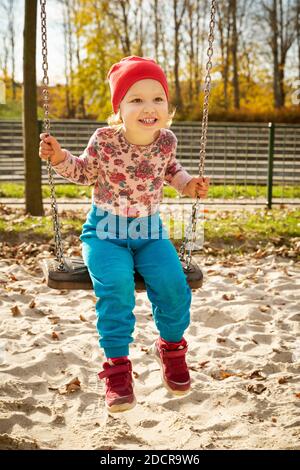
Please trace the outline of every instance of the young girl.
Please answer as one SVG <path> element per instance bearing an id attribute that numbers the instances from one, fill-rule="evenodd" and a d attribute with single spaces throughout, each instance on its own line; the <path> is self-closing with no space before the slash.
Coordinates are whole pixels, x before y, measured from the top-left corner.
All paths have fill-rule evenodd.
<path id="1" fill-rule="evenodd" d="M 190 376 L 186 361 L 187 341 L 182 337 L 190 322 L 191 291 L 175 249 L 160 218 L 159 207 L 163 192 L 163 181 L 167 182 L 182 194 L 191 197 L 206 197 L 209 185 L 209 178 L 193 177 L 187 173 L 176 159 L 177 138 L 169 128 L 170 122 L 168 85 L 164 72 L 154 60 L 130 55 L 112 66 L 108 75 L 114 114 L 108 121 L 110 126 L 96 129 L 82 155 L 77 157 L 61 147 L 53 136 L 42 133 L 39 154 L 42 159 L 50 158 L 52 166 L 58 174 L 75 183 L 86 185 L 94 184 L 92 204 L 81 235 L 83 258 L 90 274 L 97 299 L 96 310 L 100 346 L 104 349 L 106 360 L 99 375 L 100 379 L 106 379 L 106 407 L 112 412 L 128 410 L 136 404 L 133 388 L 132 366 L 128 356 L 135 323 L 133 312 L 135 301 L 134 269 L 144 277 L 148 297 L 152 304 L 153 316 L 159 335 L 152 348 L 155 357 L 160 364 L 163 383 L 172 394 L 183 395 L 190 391 Z"/>

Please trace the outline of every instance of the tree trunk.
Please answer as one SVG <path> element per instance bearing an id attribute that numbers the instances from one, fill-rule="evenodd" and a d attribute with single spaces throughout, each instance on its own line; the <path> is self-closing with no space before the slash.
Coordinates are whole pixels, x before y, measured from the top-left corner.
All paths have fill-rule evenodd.
<path id="1" fill-rule="evenodd" d="M 24 32 L 23 67 L 24 82 L 23 97 L 23 142 L 25 165 L 25 193 L 26 213 L 37 216 L 43 215 L 42 195 L 41 186 L 41 161 L 38 155 L 39 149 L 39 133 L 37 117 L 36 62 L 36 27 L 37 5 L 37 0 L 26 0 L 25 5 Z"/>
<path id="2" fill-rule="evenodd" d="M 274 104 L 275 108 L 280 108 L 281 106 L 280 94 L 279 85 L 279 62 L 278 39 L 278 35 L 277 4 L 277 0 L 273 0 L 273 6 L 271 12 L 272 39 L 273 64 L 273 84 Z"/>
<path id="3" fill-rule="evenodd" d="M 2 57 L 3 57 L 1 60 L 1 70 L 5 83 L 8 79 L 8 65 L 9 53 L 9 49 L 7 45 L 7 39 L 5 35 L 6 34 L 3 34 L 2 41 L 2 52 L 3 50 Z"/>
<path id="4" fill-rule="evenodd" d="M 280 53 L 279 68 L 278 72 L 279 84 L 279 92 L 280 106 L 284 106 L 285 101 L 284 80 L 285 57 L 284 37 L 283 39 L 284 32 L 283 10 L 282 1 L 283 0 L 279 0 L 279 15 L 280 33 L 279 37 L 280 41 Z"/>
<path id="5" fill-rule="evenodd" d="M 154 44 L 155 56 L 155 60 L 158 61 L 159 47 L 159 17 L 158 4 L 158 0 L 154 0 L 153 8 L 154 26 Z"/>
<path id="6" fill-rule="evenodd" d="M 186 4 L 186 1 L 183 2 L 181 14 L 178 15 L 178 8 L 179 4 L 178 0 L 173 0 L 174 16 L 174 68 L 175 90 L 175 99 L 176 105 L 182 113 L 182 109 L 183 105 L 182 102 L 181 89 L 179 77 L 180 55 L 179 56 L 180 40 L 179 36 L 181 24 Z"/>
<path id="7" fill-rule="evenodd" d="M 137 55 L 141 57 L 145 56 L 144 55 L 144 41 L 145 39 L 143 17 L 143 0 L 138 0 L 137 3 L 135 11 L 134 9 L 135 27 L 135 46 L 137 51 Z"/>
<path id="8" fill-rule="evenodd" d="M 195 11 L 194 9 L 195 7 L 192 1 L 190 0 L 187 3 L 188 23 L 187 27 L 188 31 L 189 41 L 189 47 L 188 51 L 189 63 L 188 65 L 189 69 L 189 83 L 188 87 L 189 99 L 189 105 L 190 109 L 193 105 L 194 91 L 194 76 L 195 56 L 194 45 L 195 41 L 194 32 L 194 22 L 193 20 Z"/>
<path id="9" fill-rule="evenodd" d="M 122 12 L 121 19 L 123 25 L 124 37 L 123 49 L 126 56 L 132 55 L 131 54 L 131 44 L 129 32 L 129 28 L 128 13 L 130 6 L 129 0 L 120 0 L 120 4 Z"/>
<path id="10" fill-rule="evenodd" d="M 76 0 L 73 5 L 73 17 L 76 19 L 75 24 L 76 47 L 77 69 L 77 74 L 81 74 L 81 68 L 80 45 L 80 27 L 81 25 L 79 20 L 79 16 L 80 4 L 79 0 Z M 79 82 L 79 87 L 78 85 L 79 91 L 79 108 L 78 113 L 81 117 L 83 119 L 87 118 L 86 117 L 85 102 L 84 89 Z"/>
<path id="11" fill-rule="evenodd" d="M 228 91 L 229 75 L 230 44 L 231 29 L 230 14 L 230 5 L 229 1 L 217 4 L 218 22 L 218 27 L 220 35 L 221 61 L 222 65 L 221 72 L 223 80 L 224 100 L 224 109 L 227 111 L 229 107 Z"/>
<path id="12" fill-rule="evenodd" d="M 11 62 L 12 84 L 12 95 L 14 102 L 16 99 L 16 92 L 15 71 L 15 34 L 14 13 L 15 4 L 14 6 L 14 0 L 10 0 L 9 3 L 9 32 L 10 36 L 11 52 Z"/>
<path id="13" fill-rule="evenodd" d="M 234 101 L 234 108 L 238 111 L 240 108 L 240 96 L 239 89 L 238 66 L 238 47 L 237 22 L 236 18 L 237 14 L 237 4 L 236 0 L 231 0 L 231 6 L 232 28 L 232 46 L 231 48 L 233 64 L 233 79 Z"/>
<path id="14" fill-rule="evenodd" d="M 66 7 L 67 29 L 67 33 L 68 55 L 69 79 L 70 86 L 69 89 L 69 98 L 70 102 L 69 107 L 69 113 L 68 118 L 75 118 L 76 114 L 76 106 L 74 98 L 74 76 L 73 59 L 74 55 L 73 44 L 72 30 L 71 7 L 70 0 L 66 0 Z"/>
<path id="15" fill-rule="evenodd" d="M 71 112 L 70 93 L 69 75 L 68 66 L 68 42 L 67 21 L 67 15 L 66 11 L 65 4 L 63 4 L 63 21 L 64 43 L 64 62 L 65 84 L 65 94 L 66 112 L 66 116 L 70 116 Z"/>
<path id="16" fill-rule="evenodd" d="M 296 32 L 298 55 L 298 78 L 300 81 L 300 0 L 297 0 L 296 15 Z M 299 104 L 300 106 L 300 103 Z"/>
<path id="17" fill-rule="evenodd" d="M 195 49 L 196 47 L 195 56 L 194 81 L 195 85 L 195 94 L 198 100 L 201 89 L 201 84 L 200 67 L 203 62 L 204 46 L 203 36 L 203 32 L 200 27 L 200 9 L 204 8 L 203 19 L 202 27 L 203 25 L 206 12 L 207 1 L 206 0 L 203 8 L 203 1 L 200 6 L 200 0 L 196 0 L 196 42 Z M 200 48 L 201 50 L 201 56 L 200 53 Z M 204 26 L 202 29 L 204 30 Z"/>

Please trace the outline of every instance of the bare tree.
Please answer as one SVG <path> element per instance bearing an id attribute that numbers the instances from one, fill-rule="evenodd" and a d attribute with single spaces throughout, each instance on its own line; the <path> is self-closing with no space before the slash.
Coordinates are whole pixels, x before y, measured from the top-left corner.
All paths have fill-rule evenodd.
<path id="1" fill-rule="evenodd" d="M 119 40 L 121 45 L 123 54 L 126 56 L 132 55 L 131 53 L 132 47 L 130 34 L 131 32 L 131 25 L 129 24 L 130 8 L 130 0 L 113 0 L 109 2 L 106 2 L 102 5 L 103 11 L 111 20 L 111 24 L 110 24 L 113 29 L 116 36 Z"/>
<path id="2" fill-rule="evenodd" d="M 217 2 L 217 22 L 220 38 L 221 60 L 221 73 L 223 81 L 224 93 L 224 106 L 225 110 L 228 110 L 229 104 L 228 90 L 229 78 L 230 46 L 231 29 L 230 12 L 230 3 L 226 0 L 222 0 L 224 1 Z"/>
<path id="3" fill-rule="evenodd" d="M 143 56 L 144 45 L 145 37 L 144 26 L 143 17 L 144 19 L 143 10 L 143 0 L 137 0 L 137 2 L 133 15 L 135 23 L 135 40 L 134 40 L 136 47 L 138 57 L 139 56 Z M 146 30 L 147 32 L 147 27 Z"/>
<path id="4" fill-rule="evenodd" d="M 81 69 L 81 62 L 80 49 L 81 51 L 80 42 L 81 28 L 82 26 L 79 15 L 80 7 L 80 0 L 74 0 L 72 7 L 72 15 L 74 19 L 75 34 L 76 48 L 77 70 L 80 75 Z M 79 84 L 79 98 L 78 102 L 79 106 L 79 113 L 83 119 L 86 117 L 85 104 L 84 88 Z"/>
<path id="5" fill-rule="evenodd" d="M 116 32 L 118 33 L 121 43 L 124 55 L 131 55 L 131 44 L 130 33 L 129 18 L 130 4 L 129 0 L 122 0 L 118 1 L 114 0 L 108 5 L 107 12 L 110 17 L 114 20 L 113 24 Z"/>
<path id="6" fill-rule="evenodd" d="M 153 4 L 150 4 L 151 16 L 152 21 L 154 29 L 154 50 L 155 58 L 161 65 L 168 76 L 169 76 L 171 68 L 170 59 L 170 48 L 168 47 L 167 28 L 166 22 L 164 20 L 167 14 L 166 9 L 166 2 L 161 2 L 158 0 L 153 0 Z"/>
<path id="7" fill-rule="evenodd" d="M 15 18 L 14 14 L 15 8 L 14 0 L 2 0 L 0 4 L 7 18 L 7 41 L 9 45 L 9 48 L 7 52 L 6 39 L 5 44 L 6 51 L 4 48 L 4 65 L 9 56 L 10 57 L 11 67 L 12 91 L 12 95 L 14 100 L 16 99 L 16 93 L 15 70 L 15 33 L 16 35 L 15 28 Z"/>
<path id="8" fill-rule="evenodd" d="M 239 2 L 239 7 L 237 32 L 239 40 L 240 48 L 239 60 L 240 64 L 240 68 L 244 73 L 246 77 L 249 86 L 252 79 L 252 74 L 254 73 L 252 61 L 254 56 L 256 55 L 256 39 L 252 32 L 253 24 L 249 24 L 253 19 L 253 12 L 255 8 L 255 3 L 251 0 L 244 0 Z"/>
<path id="9" fill-rule="evenodd" d="M 63 18 L 62 25 L 64 37 L 64 62 L 65 84 L 66 113 L 68 118 L 74 118 L 76 113 L 76 106 L 74 96 L 74 67 L 73 65 L 75 52 L 74 54 L 75 45 L 74 47 L 73 28 L 74 23 L 72 15 L 74 13 L 75 5 L 74 5 L 76 0 L 57 0 L 62 8 Z M 75 41 L 77 38 L 75 33 L 75 35 Z"/>
<path id="10" fill-rule="evenodd" d="M 185 58 L 182 52 L 185 52 L 187 65 L 186 67 L 188 86 L 187 90 L 188 96 L 188 103 L 187 110 L 193 108 L 195 104 L 195 98 L 199 96 L 201 88 L 201 74 L 203 65 L 204 54 L 207 49 L 207 27 L 209 19 L 208 20 L 207 11 L 208 1 L 194 0 L 187 0 L 186 5 L 186 14 L 184 17 L 182 32 L 183 39 L 182 42 L 184 46 L 181 50 L 181 57 L 185 59 Z"/>
<path id="11" fill-rule="evenodd" d="M 296 30 L 297 44 L 298 62 L 298 78 L 300 81 L 300 0 L 297 0 L 296 7 Z"/>
<path id="12" fill-rule="evenodd" d="M 273 59 L 273 84 L 274 104 L 275 108 L 279 108 L 285 105 L 285 91 L 284 87 L 285 73 L 285 69 L 287 54 L 296 36 L 296 30 L 294 26 L 295 19 L 293 13 L 291 1 L 287 1 L 283 4 L 282 0 L 272 0 L 267 3 L 262 1 L 263 8 L 266 14 L 266 19 L 270 32 L 270 36 L 268 42 L 271 48 Z"/>
<path id="13" fill-rule="evenodd" d="M 160 24 L 160 20 L 158 4 L 158 0 L 154 0 L 152 7 L 153 12 L 154 32 L 154 44 L 155 56 L 155 60 L 158 61 L 159 49 L 159 42 Z"/>
<path id="14" fill-rule="evenodd" d="M 65 92 L 66 108 L 67 116 L 70 116 L 71 112 L 71 103 L 70 92 L 71 94 L 70 87 L 69 79 L 68 58 L 68 36 L 67 15 L 66 10 L 64 7 L 64 3 L 63 1 L 59 2 L 62 3 L 63 7 L 63 24 L 62 22 L 64 37 L 64 63 L 65 85 Z"/>
<path id="15" fill-rule="evenodd" d="M 69 73 L 70 93 L 70 105 L 68 115 L 69 118 L 74 118 L 76 113 L 76 108 L 73 91 L 74 91 L 74 64 L 73 66 L 74 58 L 74 45 L 73 41 L 72 14 L 72 8 L 71 6 L 72 0 L 64 0 L 66 9 L 66 28 L 67 46 L 68 68 Z"/>
<path id="16" fill-rule="evenodd" d="M 195 54 L 194 80 L 195 82 L 195 95 L 198 96 L 200 92 L 201 86 L 201 68 L 204 64 L 204 61 L 208 57 L 204 54 L 207 50 L 207 38 L 208 34 L 207 30 L 208 26 L 208 19 L 207 15 L 208 11 L 208 4 L 209 0 L 196 0 L 196 34 L 195 41 L 196 39 Z M 201 11 L 202 13 L 202 19 L 201 16 Z"/>
<path id="17" fill-rule="evenodd" d="M 123 32 L 124 36 L 123 37 L 125 46 L 125 50 L 124 52 L 129 54 L 130 55 L 131 46 L 130 35 L 129 30 L 130 32 L 129 23 L 129 17 L 130 1 L 128 0 L 119 0 L 120 5 L 122 14 L 121 19 L 123 26 Z"/>
<path id="18" fill-rule="evenodd" d="M 240 106 L 240 94 L 239 89 L 238 66 L 238 45 L 237 22 L 237 0 L 230 0 L 230 9 L 232 25 L 231 51 L 232 55 L 233 77 L 234 104 L 235 109 L 239 110 Z"/>
<path id="19" fill-rule="evenodd" d="M 37 0 L 26 0 L 25 5 L 24 32 L 23 67 L 24 86 L 23 99 L 23 139 L 25 166 L 25 193 L 26 213 L 38 216 L 43 215 L 41 184 L 41 161 L 38 155 L 39 135 L 38 131 L 37 110 L 36 70 L 36 29 L 37 7 Z"/>
<path id="20" fill-rule="evenodd" d="M 187 22 L 186 26 L 189 40 L 187 45 L 188 67 L 189 74 L 188 83 L 189 106 L 192 106 L 194 95 L 194 81 L 195 55 L 195 31 L 196 33 L 195 24 L 195 19 L 197 19 L 195 12 L 196 6 L 193 0 L 187 0 Z"/>
<path id="21" fill-rule="evenodd" d="M 8 77 L 8 65 L 9 53 L 9 49 L 7 43 L 7 37 L 5 33 L 3 33 L 2 36 L 1 41 L 2 39 L 2 46 L 1 51 L 2 49 L 2 54 L 0 57 L 0 69 L 2 73 L 4 79 L 5 81 Z"/>
<path id="22" fill-rule="evenodd" d="M 180 31 L 182 23 L 183 18 L 187 4 L 187 0 L 173 0 L 173 9 L 174 31 L 174 70 L 175 92 L 175 96 L 176 106 L 182 111 L 183 106 L 181 92 L 181 87 L 179 78 L 180 64 Z"/>

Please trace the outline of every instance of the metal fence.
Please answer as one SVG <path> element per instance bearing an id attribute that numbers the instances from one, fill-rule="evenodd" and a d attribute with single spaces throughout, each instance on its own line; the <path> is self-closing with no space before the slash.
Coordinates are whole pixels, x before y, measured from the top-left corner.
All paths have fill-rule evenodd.
<path id="1" fill-rule="evenodd" d="M 265 186 L 265 195 L 262 199 L 271 207 L 272 201 L 272 194 L 274 186 L 282 187 L 282 196 L 278 199 L 273 199 L 273 203 L 285 202 L 284 194 L 285 188 L 294 188 L 300 185 L 300 125 L 231 123 L 210 123 L 208 131 L 207 152 L 205 174 L 210 175 L 212 184 L 223 188 L 225 195 L 226 189 L 229 185 L 233 185 L 233 191 L 240 186 L 250 186 L 254 188 L 256 196 L 249 201 L 253 204 L 261 198 L 259 189 Z M 22 121 L 0 121 L 0 181 L 19 182 L 24 182 L 24 167 L 22 135 Z M 73 120 L 52 121 L 52 132 L 59 141 L 63 148 L 67 148 L 76 155 L 80 155 L 86 146 L 91 135 L 96 128 L 106 126 L 105 122 Z M 191 175 L 197 175 L 198 170 L 201 130 L 201 122 L 181 122 L 173 124 L 171 128 L 178 138 L 178 145 L 177 158 Z M 47 182 L 46 164 L 42 161 L 42 178 L 43 184 Z M 291 192 L 288 203 L 298 203 L 299 199 L 293 198 L 293 192 Z M 55 180 L 60 183 L 68 182 L 55 174 Z M 236 196 L 237 202 L 242 204 L 242 199 Z M 39 125 L 41 130 L 41 121 Z"/>

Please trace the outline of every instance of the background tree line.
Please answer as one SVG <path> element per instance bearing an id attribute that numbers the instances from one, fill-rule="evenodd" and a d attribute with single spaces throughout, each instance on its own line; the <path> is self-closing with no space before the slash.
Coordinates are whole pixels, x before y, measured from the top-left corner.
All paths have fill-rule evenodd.
<path id="1" fill-rule="evenodd" d="M 61 24 L 64 40 L 61 50 L 64 55 L 64 85 L 57 85 L 51 89 L 51 107 L 53 115 L 60 118 L 106 119 L 111 111 L 109 91 L 106 75 L 112 63 L 128 55 L 150 56 L 155 58 L 165 70 L 169 80 L 172 102 L 177 108 L 176 119 L 197 120 L 201 118 L 202 100 L 202 87 L 205 70 L 210 0 L 55 0 L 62 13 L 58 20 Z M 300 0 L 218 0 L 217 4 L 213 66 L 213 86 L 211 98 L 211 119 L 234 119 L 263 120 L 275 111 L 282 121 L 286 118 L 299 119 L 300 107 L 292 96 L 297 97 L 295 82 L 300 79 Z M 6 19 L 6 28 L 1 32 L 0 75 L 7 84 L 9 96 L 12 100 L 18 99 L 15 77 L 15 51 L 14 0 L 0 0 L 1 16 Z M 37 93 L 39 102 L 41 93 Z"/>

